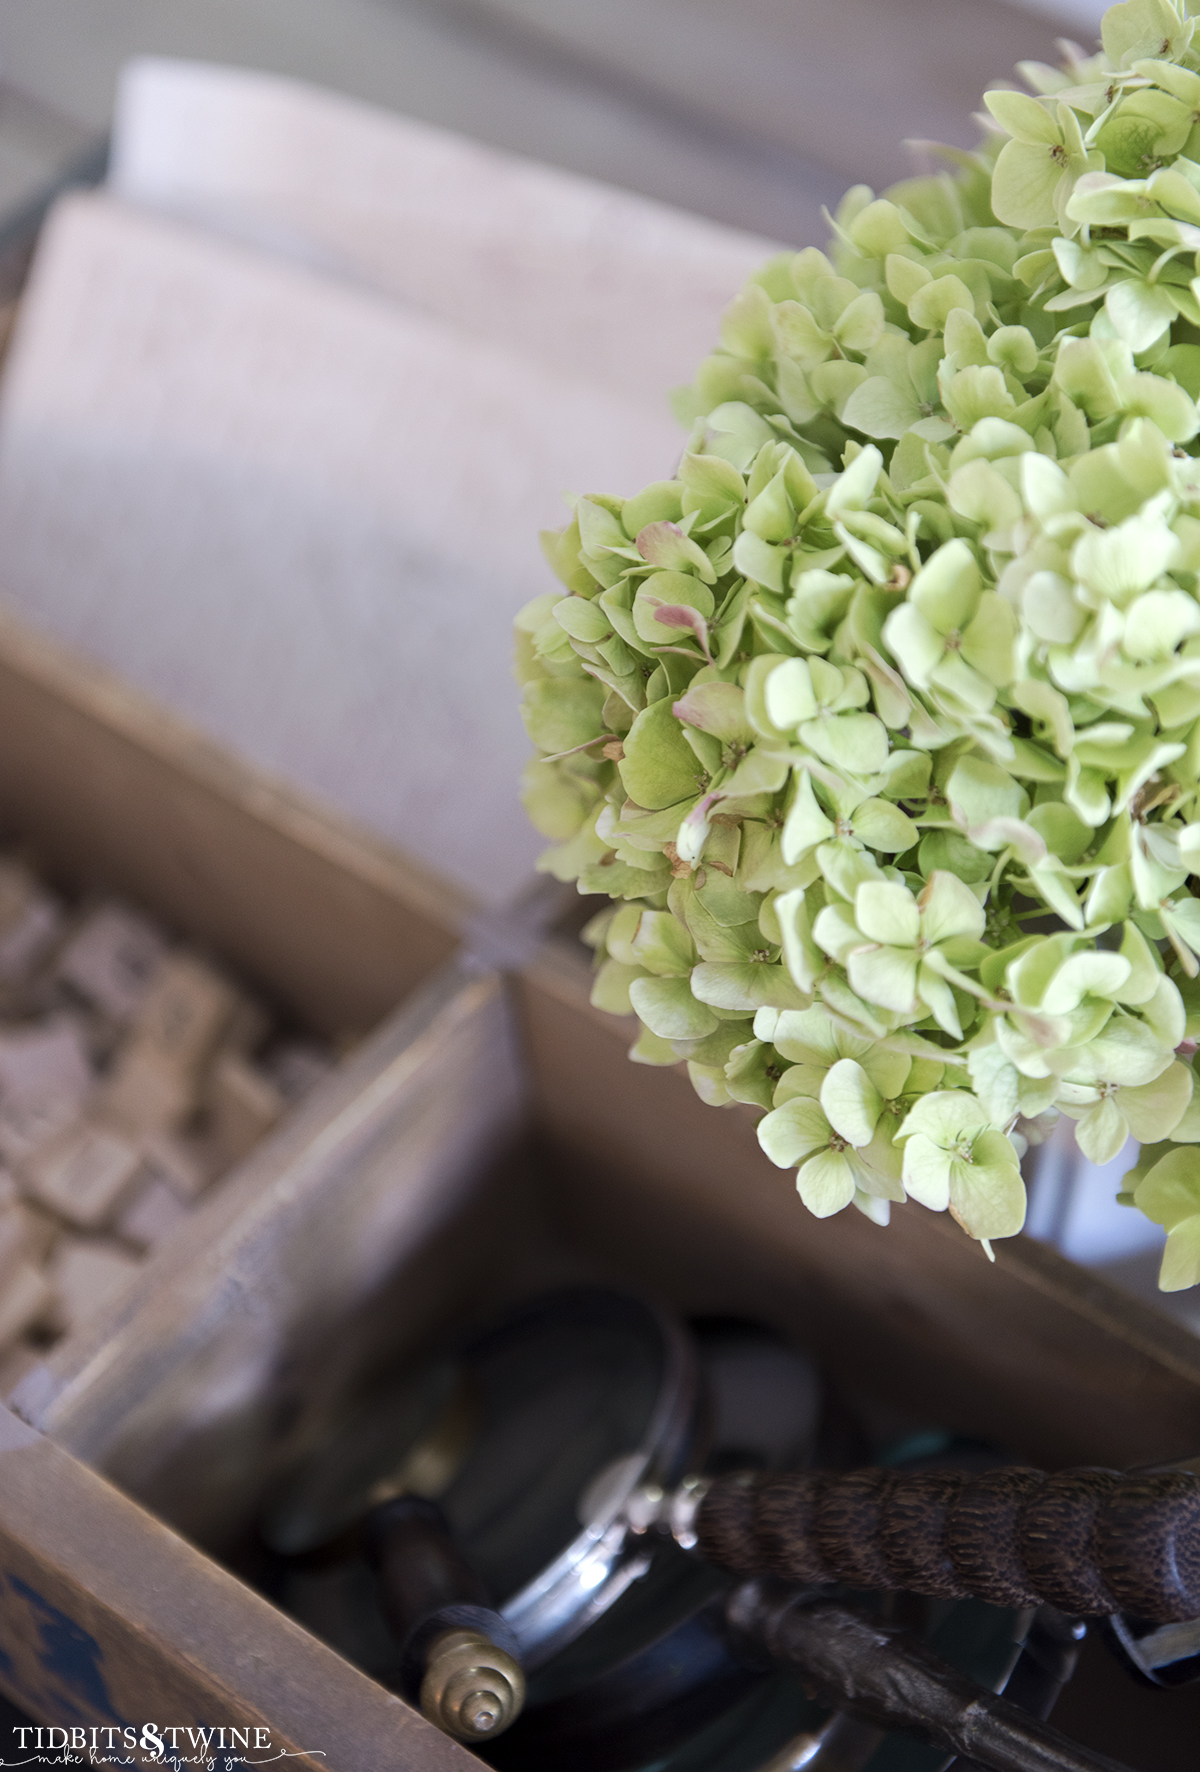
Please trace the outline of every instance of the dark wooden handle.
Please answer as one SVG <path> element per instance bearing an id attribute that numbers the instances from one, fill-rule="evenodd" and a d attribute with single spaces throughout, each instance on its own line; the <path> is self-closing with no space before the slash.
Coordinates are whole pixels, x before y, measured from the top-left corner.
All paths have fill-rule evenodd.
<path id="1" fill-rule="evenodd" d="M 415 1496 L 404 1496 L 379 1505 L 366 1519 L 366 1539 L 368 1559 L 378 1574 L 381 1605 L 394 1635 L 401 1644 L 422 1621 L 451 1607 L 467 1605 L 482 1609 L 489 1607 L 489 1597 L 481 1579 L 457 1545 L 437 1504 Z"/>
<path id="2" fill-rule="evenodd" d="M 806 1472 L 767 1477 L 737 1474 L 716 1479 L 701 1502 L 696 1523 L 699 1547 L 708 1560 L 741 1575 L 773 1573 L 799 1583 L 845 1583 L 871 1590 L 903 1589 L 934 1597 L 975 1597 L 997 1605 L 1018 1607 L 1046 1601 L 1071 1616 L 1105 1615 L 1120 1611 L 1154 1623 L 1200 1618 L 1200 1474 L 1180 1469 L 1130 1475 L 1088 1467 L 1049 1475 L 1017 1466 L 976 1475 L 947 1469 L 909 1474 L 871 1468 L 846 1473 Z"/>
<path id="3" fill-rule="evenodd" d="M 406 1494 L 375 1507 L 363 1523 L 366 1556 L 378 1575 L 380 1604 L 401 1652 L 394 1684 L 438 1726 L 458 1739 L 473 1743 L 498 1737 L 524 1707 L 525 1687 L 516 1635 L 505 1619 L 490 1606 L 484 1582 L 454 1540 L 448 1521 L 434 1502 Z"/>
<path id="4" fill-rule="evenodd" d="M 367 1559 L 378 1575 L 380 1605 L 401 1652 L 400 1683 L 407 1694 L 416 1695 L 427 1669 L 429 1653 L 440 1635 L 452 1630 L 469 1630 L 517 1663 L 520 1649 L 509 1623 L 492 1607 L 485 1585 L 454 1539 L 446 1519 L 436 1503 L 414 1496 L 403 1496 L 375 1507 L 364 1522 Z"/>
<path id="5" fill-rule="evenodd" d="M 875 1624 L 829 1602 L 811 1603 L 788 1592 L 778 1593 L 770 1582 L 749 1582 L 732 1595 L 726 1611 L 735 1639 L 777 1661 L 801 1669 L 806 1684 L 827 1704 L 847 1710 L 883 1728 L 908 1733 L 960 1758 L 954 1763 L 999 1772 L 1130 1772 L 1127 1767 L 1069 1741 L 1059 1732 L 946 1665 L 921 1642 L 892 1627 Z"/>

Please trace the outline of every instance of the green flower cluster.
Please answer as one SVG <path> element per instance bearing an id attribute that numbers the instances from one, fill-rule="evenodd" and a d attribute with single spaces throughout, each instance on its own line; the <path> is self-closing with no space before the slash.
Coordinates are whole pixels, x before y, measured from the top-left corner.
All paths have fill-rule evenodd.
<path id="1" fill-rule="evenodd" d="M 545 550 L 564 589 L 535 598 L 516 621 L 526 727 L 540 753 L 525 779 L 528 812 L 553 843 L 541 866 L 615 902 L 588 925 L 599 959 L 595 1002 L 641 1019 L 636 1061 L 686 1065 L 703 1099 L 763 1109 L 758 1138 L 819 1217 L 853 1204 L 881 1223 L 906 1198 L 950 1213 L 984 1245 L 1023 1226 L 1020 1154 L 1065 1112 L 1094 1162 L 1113 1159 L 1131 1134 L 1145 1145 L 1123 1195 L 1170 1232 L 1161 1283 L 1172 1290 L 1200 1281 L 1200 1108 L 1192 1062 L 1200 1021 L 1200 46 L 1195 19 L 1164 0 L 1128 0 L 1105 15 L 1102 55 L 1061 70 L 1024 65 L 1028 92 L 989 92 L 995 134 L 945 174 L 847 194 L 829 250 L 779 255 L 737 297 L 681 411 L 692 430 L 676 474 L 628 498 L 585 496 Z"/>

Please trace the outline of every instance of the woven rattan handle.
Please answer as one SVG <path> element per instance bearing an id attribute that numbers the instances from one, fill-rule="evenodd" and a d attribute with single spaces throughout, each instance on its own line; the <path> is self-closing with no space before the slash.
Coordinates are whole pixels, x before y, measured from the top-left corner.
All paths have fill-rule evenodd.
<path id="1" fill-rule="evenodd" d="M 1130 1475 L 1090 1468 L 1047 1474 L 1018 1466 L 977 1475 L 948 1469 L 910 1474 L 872 1468 L 845 1473 L 804 1472 L 780 1476 L 731 1475 L 713 1481 L 695 1518 L 698 1547 L 711 1562 L 742 1575 L 773 1573 L 804 1584 L 842 1582 L 866 1589 L 904 1589 L 929 1596 L 974 1597 L 1005 1607 L 1045 1602 L 1078 1617 L 1123 1612 L 1157 1624 L 1200 1617 L 1200 1476 L 1182 1469 Z"/>

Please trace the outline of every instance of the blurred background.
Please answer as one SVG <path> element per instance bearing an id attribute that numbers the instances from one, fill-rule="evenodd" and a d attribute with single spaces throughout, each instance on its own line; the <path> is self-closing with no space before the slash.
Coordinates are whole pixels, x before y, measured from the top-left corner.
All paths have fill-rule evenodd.
<path id="1" fill-rule="evenodd" d="M 1019 59 L 1054 59 L 1054 40 L 1064 34 L 1090 47 L 1104 9 L 1099 0 L 616 0 L 3 0 L 0 4 L 0 207 L 11 224 L 62 174 L 91 164 L 108 128 L 119 68 L 132 55 L 148 53 L 194 57 L 285 73 L 787 242 L 814 243 L 824 238 L 820 210 L 856 181 L 883 186 L 910 169 L 901 142 L 914 137 L 971 145 L 971 118 L 985 83 L 1010 76 Z"/>
<path id="2" fill-rule="evenodd" d="M 922 143 L 974 144 L 981 93 L 1025 60 L 1060 60 L 1064 36 L 1093 47 L 1104 8 L 1093 0 L 0 0 L 0 305 L 3 346 L 42 218 L 68 187 L 104 186 L 92 207 L 65 207 L 45 235 L 0 394 L 0 585 L 25 613 L 256 761 L 331 801 L 489 903 L 512 902 L 527 884 L 539 845 L 515 801 L 527 748 L 504 662 L 512 614 L 548 583 L 535 533 L 562 521 L 562 491 L 626 491 L 666 471 L 681 438 L 666 403 L 714 341 L 722 307 L 775 244 L 825 244 L 825 214 L 854 183 L 881 189 L 931 161 Z M 456 596 L 470 645 L 457 650 L 464 723 L 430 702 L 430 674 L 402 662 L 443 656 L 449 634 L 430 614 Z M 398 794 L 416 740 L 437 763 Z M 183 289 L 201 319 L 182 326 Z"/>
<path id="3" fill-rule="evenodd" d="M 540 842 L 515 803 L 526 745 L 507 672 L 508 625 L 518 605 L 550 584 L 536 553 L 537 524 L 558 521 L 562 485 L 627 489 L 667 469 L 676 437 L 664 396 L 706 349 L 722 305 L 773 242 L 824 244 L 823 210 L 859 181 L 879 189 L 912 171 L 922 140 L 972 146 L 981 92 L 1027 60 L 1059 60 L 1058 39 L 1096 45 L 1101 0 L 0 0 L 0 286 L 18 287 L 42 216 L 62 189 L 104 179 L 120 72 L 133 58 L 158 55 L 282 75 L 721 224 L 707 230 L 569 182 L 538 181 L 410 132 L 388 144 L 364 115 L 278 110 L 270 93 L 216 85 L 207 100 L 153 77 L 125 107 L 109 194 L 65 220 L 35 284 L 0 402 L 0 584 L 26 615 L 153 693 L 244 754 L 321 795 L 495 907 L 525 892 Z M 1200 1328 L 1200 1302 L 1155 1293 L 1162 1232 L 1114 1203 L 1120 1160 L 1102 1174 L 1080 1168 L 1065 1121 L 1034 1188 L 1029 1230 Z M 470 623 L 469 720 L 441 728 L 418 688 L 447 643 L 428 607 L 454 595 Z M 442 479 L 490 489 L 463 535 L 426 518 L 439 489 L 411 477 L 437 451 Z M 464 442 L 481 410 L 479 376 L 499 416 L 474 455 Z M 443 774 L 414 782 L 413 752 L 436 738 Z M 396 441 L 398 409 L 442 430 Z M 496 438 L 520 473 L 497 490 Z M 265 340 L 291 325 L 274 380 Z M 170 335 L 183 290 L 196 315 Z M 371 489 L 364 465 L 396 456 Z M 391 230 L 394 255 L 364 249 Z M 357 421 L 380 387 L 375 423 Z M 353 169 L 376 179 L 369 202 Z"/>

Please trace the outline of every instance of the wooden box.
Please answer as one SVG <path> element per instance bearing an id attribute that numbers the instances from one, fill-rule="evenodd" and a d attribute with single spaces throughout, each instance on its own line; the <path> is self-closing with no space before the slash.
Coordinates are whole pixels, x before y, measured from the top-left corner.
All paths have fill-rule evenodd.
<path id="1" fill-rule="evenodd" d="M 0 605 L 0 836 L 20 838 L 54 881 L 69 887 L 103 886 L 127 895 L 190 940 L 209 946 L 316 1031 L 340 1035 L 364 1032 L 449 956 L 475 912 L 460 890 L 308 798 L 238 760 L 147 698 L 32 628 Z"/>
<path id="2" fill-rule="evenodd" d="M 564 1279 L 605 1276 L 652 1288 L 689 1311 L 746 1313 L 803 1337 L 864 1401 L 907 1423 L 941 1423 L 1007 1443 L 1014 1454 L 1043 1464 L 1148 1462 L 1200 1445 L 1200 1342 L 1036 1244 L 1023 1239 L 999 1245 L 995 1267 L 946 1219 L 909 1205 L 885 1232 L 852 1213 L 818 1224 L 799 1207 L 790 1179 L 758 1154 L 747 1114 L 703 1108 L 682 1074 L 628 1065 L 628 1029 L 589 1006 L 587 961 L 576 945 L 556 940 L 509 980 L 461 961 L 441 971 L 341 1069 L 335 1094 L 303 1115 L 194 1220 L 190 1241 L 157 1260 L 139 1301 L 98 1347 L 64 1346 L 16 1401 L 40 1436 L 7 1457 L 0 1493 L 0 1551 L 38 1601 L 2 1589 L 0 1646 L 11 1655 L 0 1684 L 40 1715 L 129 1716 L 271 1728 L 271 1740 L 333 1769 L 467 1767 L 478 1762 L 238 1580 L 236 1569 L 266 1486 L 322 1436 L 338 1391 L 507 1298 Z M 80 1676 L 46 1647 L 38 1606 L 52 1608 L 92 1643 Z"/>
<path id="3" fill-rule="evenodd" d="M 446 961 L 477 922 L 473 905 L 454 887 L 324 808 L 230 756 L 157 706 L 0 609 L 0 841 L 17 841 L 51 883 L 68 891 L 100 889 L 126 896 L 187 940 L 231 963 L 244 980 L 315 1033 L 354 1045 Z M 3 1503 L 10 1511 L 0 1532 L 0 1685 L 40 1719 L 111 1721 L 103 1664 L 132 1628 L 123 1598 L 113 1613 L 87 1598 L 89 1558 L 97 1550 L 121 1564 L 124 1597 L 132 1600 L 158 1531 L 148 1517 L 46 1441 L 37 1438 L 30 1517 L 20 1515 L 26 1429 L 5 1415 Z M 291 1162 L 359 1097 L 355 1059 L 329 1077 L 253 1156 L 248 1174 L 217 1190 L 160 1251 L 166 1274 L 206 1245 L 233 1195 L 246 1207 L 260 1183 L 262 1159 Z M 58 1356 L 85 1366 L 154 1285 L 159 1256 L 145 1263 L 143 1283 L 116 1299 L 92 1324 L 59 1344 Z M 170 1669 L 147 1629 L 133 1652 L 146 1702 L 163 1692 L 156 1670 Z M 204 1562 L 190 1552 L 171 1578 L 170 1605 L 187 1609 L 192 1565 Z M 14 1658 L 34 1650 L 47 1658 L 23 1676 Z M 52 1382 L 45 1367 L 27 1381 L 34 1396 Z M 77 1676 L 89 1697 L 72 1702 L 63 1692 Z M 66 1593 L 55 1584 L 57 1570 L 71 1570 Z M 296 1682 L 294 1655 L 281 1679 Z"/>
<path id="4" fill-rule="evenodd" d="M 267 1732 L 274 1748 L 322 1768 L 467 1768 L 478 1761 L 264 1600 L 236 1574 L 265 1487 L 321 1436 L 343 1389 L 503 1299 L 564 1279 L 606 1276 L 655 1290 L 689 1311 L 748 1313 L 802 1337 L 866 1404 L 905 1422 L 937 1422 L 984 1435 L 1037 1463 L 1138 1463 L 1193 1451 L 1200 1442 L 1200 1341 L 1030 1240 L 999 1244 L 995 1268 L 946 1219 L 909 1205 L 884 1232 L 852 1212 L 819 1224 L 800 1208 L 790 1180 L 757 1152 L 748 1111 L 703 1108 L 683 1074 L 628 1064 L 629 1028 L 590 1007 L 588 958 L 574 941 L 555 937 L 522 966 L 519 928 L 508 977 L 455 955 L 461 936 L 499 952 L 507 938 L 435 877 L 217 750 L 176 721 L 5 615 L 0 617 L 0 830 L 23 837 L 55 881 L 121 890 L 195 941 L 209 945 L 316 1030 L 361 1033 L 395 1010 L 146 1265 L 143 1281 L 89 1331 L 64 1341 L 0 1414 L 0 1689 L 38 1718 L 67 1727 L 202 1726 Z"/>

